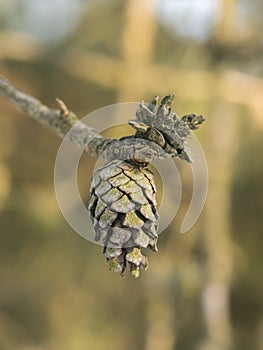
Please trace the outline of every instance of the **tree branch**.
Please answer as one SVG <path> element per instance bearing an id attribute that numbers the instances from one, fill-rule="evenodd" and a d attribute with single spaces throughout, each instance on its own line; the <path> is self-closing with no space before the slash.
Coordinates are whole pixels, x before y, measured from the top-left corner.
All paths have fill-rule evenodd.
<path id="1" fill-rule="evenodd" d="M 0 96 L 4 99 L 8 101 L 36 121 L 45 126 L 51 131 L 63 138 L 65 137 L 78 147 L 88 152 L 93 156 L 98 156 L 103 153 L 103 157 L 108 160 L 117 159 L 140 159 L 146 162 L 149 162 L 156 158 L 163 158 L 167 157 L 163 149 L 156 144 L 147 140 L 133 138 L 122 140 L 114 140 L 103 137 L 94 129 L 87 126 L 81 122 L 73 112 L 67 110 L 66 106 L 59 101 L 60 109 L 52 109 L 46 106 L 32 96 L 28 95 L 17 88 L 6 79 L 0 75 Z"/>
<path id="2" fill-rule="evenodd" d="M 92 155 L 96 156 L 100 153 L 103 144 L 109 142 L 109 139 L 104 138 L 98 134 L 96 130 L 86 126 L 85 124 L 81 123 L 73 112 L 68 111 L 68 113 L 61 109 L 52 109 L 46 106 L 32 96 L 26 94 L 11 84 L 8 80 L 1 76 L 0 77 L 0 96 L 14 105 L 20 110 L 24 112 L 34 120 L 47 127 L 53 132 L 63 138 L 68 134 L 69 139 L 78 147 L 85 149 L 92 138 L 92 143 L 88 149 Z M 67 133 L 71 130 L 71 133 Z"/>

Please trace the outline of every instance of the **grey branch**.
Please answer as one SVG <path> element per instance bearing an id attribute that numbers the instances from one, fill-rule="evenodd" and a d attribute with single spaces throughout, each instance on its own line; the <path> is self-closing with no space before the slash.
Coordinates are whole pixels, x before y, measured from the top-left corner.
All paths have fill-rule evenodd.
<path id="1" fill-rule="evenodd" d="M 146 162 L 149 162 L 156 158 L 165 158 L 166 154 L 158 145 L 147 140 L 129 138 L 122 140 L 113 140 L 103 137 L 94 129 L 89 127 L 80 121 L 74 113 L 67 110 L 66 106 L 58 99 L 60 109 L 52 109 L 44 105 L 40 101 L 18 89 L 2 76 L 0 76 L 0 96 L 4 99 L 8 101 L 36 121 L 45 126 L 51 131 L 57 134 L 62 138 L 66 137 L 78 147 L 88 152 L 93 156 L 98 156 L 103 153 L 103 157 L 107 159 L 140 159 Z"/>
<path id="2" fill-rule="evenodd" d="M 80 122 L 74 113 L 70 112 L 66 113 L 64 109 L 53 109 L 49 108 L 33 97 L 26 94 L 11 84 L 8 80 L 1 76 L 0 77 L 0 96 L 14 105 L 20 110 L 24 112 L 34 120 L 47 127 L 53 132 L 63 138 L 67 135 L 71 141 L 79 147 L 85 149 L 89 141 L 92 140 L 90 147 L 90 152 L 93 156 L 98 155 L 100 149 L 103 149 L 102 145 L 110 140 L 104 138 L 93 129 Z"/>

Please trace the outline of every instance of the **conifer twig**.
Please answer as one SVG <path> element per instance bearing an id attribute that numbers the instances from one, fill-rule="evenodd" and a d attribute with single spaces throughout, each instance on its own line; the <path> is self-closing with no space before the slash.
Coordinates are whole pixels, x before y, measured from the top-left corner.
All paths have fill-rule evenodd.
<path id="1" fill-rule="evenodd" d="M 133 158 L 135 153 L 139 153 L 141 158 L 146 161 L 150 161 L 156 158 L 164 157 L 164 152 L 159 146 L 146 140 L 138 139 L 132 139 L 122 142 L 119 140 L 113 140 L 106 138 L 101 135 L 94 129 L 89 127 L 80 121 L 74 113 L 69 110 L 63 101 L 56 99 L 58 103 L 59 109 L 51 109 L 35 98 L 25 93 L 13 85 L 5 78 L 0 75 L 0 96 L 7 101 L 8 101 L 33 119 L 46 127 L 51 131 L 63 138 L 65 136 L 78 147 L 86 150 L 93 156 L 97 156 L 104 152 L 104 157 L 108 159 L 116 158 L 127 159 Z"/>

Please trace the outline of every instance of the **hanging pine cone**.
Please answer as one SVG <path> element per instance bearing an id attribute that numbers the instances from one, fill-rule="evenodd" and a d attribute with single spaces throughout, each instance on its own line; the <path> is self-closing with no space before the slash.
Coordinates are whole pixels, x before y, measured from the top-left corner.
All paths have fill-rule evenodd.
<path id="1" fill-rule="evenodd" d="M 153 179 L 153 175 L 147 168 L 147 163 L 142 159 L 135 158 L 136 151 L 133 158 L 125 161 L 121 160 L 112 160 L 97 171 L 92 179 L 89 209 L 95 232 L 95 240 L 104 246 L 104 251 L 106 255 L 106 261 L 111 271 L 120 271 L 122 276 L 128 264 L 134 277 L 138 277 L 141 270 L 145 270 L 148 266 L 147 258 L 142 253 L 141 248 L 149 248 L 157 252 L 157 240 L 158 216 L 155 197 L 156 191 Z M 191 162 L 191 158 L 185 146 L 185 138 L 205 120 L 201 115 L 192 114 L 183 116 L 180 120 L 171 110 L 171 105 L 175 95 L 171 94 L 164 97 L 158 106 L 158 96 L 148 105 L 141 103 L 136 113 L 136 119 L 128 122 L 136 131 L 135 135 L 121 139 L 123 146 L 127 139 L 144 139 L 156 144 L 162 148 L 166 155 L 173 157 L 177 156 L 182 159 Z M 116 153 L 120 155 L 121 151 Z"/>
<path id="2" fill-rule="evenodd" d="M 95 232 L 95 240 L 105 246 L 106 260 L 110 269 L 114 271 L 119 271 L 123 274 L 128 263 L 134 277 L 139 277 L 139 270 L 144 270 L 148 267 L 147 258 L 141 253 L 141 248 L 149 248 L 157 252 L 157 240 L 158 216 L 155 195 L 156 191 L 153 179 L 153 174 L 145 167 L 118 160 L 114 160 L 105 165 L 96 172 L 93 177 L 91 187 L 91 195 L 89 204 L 89 208 Z"/>

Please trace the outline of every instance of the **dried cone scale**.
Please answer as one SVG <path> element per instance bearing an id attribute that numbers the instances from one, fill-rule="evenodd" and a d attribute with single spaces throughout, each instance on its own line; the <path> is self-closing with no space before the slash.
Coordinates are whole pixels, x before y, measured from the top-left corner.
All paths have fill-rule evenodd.
<path id="1" fill-rule="evenodd" d="M 158 218 L 156 198 L 156 190 L 152 172 L 147 168 L 147 164 L 137 159 L 132 159 L 124 161 L 116 159 L 105 164 L 93 176 L 91 185 L 89 205 L 89 210 L 95 233 L 95 241 L 104 246 L 104 251 L 109 269 L 123 275 L 128 264 L 133 277 L 138 277 L 141 271 L 147 269 L 148 263 L 146 256 L 141 252 L 144 247 L 157 252 L 158 226 Z M 193 114 L 184 116 L 180 119 L 171 110 L 171 104 L 175 95 L 170 94 L 164 97 L 159 106 L 157 97 L 147 106 L 142 102 L 136 113 L 136 119 L 128 123 L 137 130 L 132 138 L 145 139 L 157 144 L 171 157 L 177 156 L 187 161 L 192 161 L 185 146 L 185 138 L 205 120 L 202 116 Z"/>

